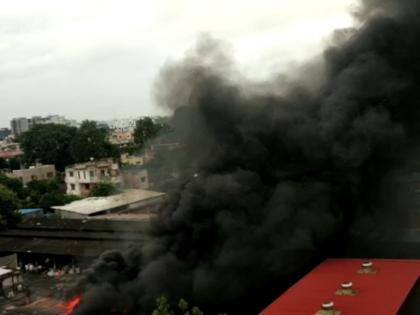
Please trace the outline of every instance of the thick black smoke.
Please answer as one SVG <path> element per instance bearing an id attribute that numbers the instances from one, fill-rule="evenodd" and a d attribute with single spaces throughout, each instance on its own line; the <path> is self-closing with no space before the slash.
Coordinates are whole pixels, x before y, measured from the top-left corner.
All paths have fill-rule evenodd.
<path id="1" fill-rule="evenodd" d="M 291 84 L 278 86 L 278 80 L 264 84 L 251 84 L 241 79 L 219 45 L 208 38 L 180 64 L 170 65 L 163 70 L 157 89 L 160 102 L 174 109 L 174 121 L 191 158 L 191 169 L 162 211 L 161 217 L 153 226 L 150 240 L 144 247 L 124 253 L 115 252 L 104 254 L 81 281 L 85 291 L 83 302 L 75 314 L 148 314 L 155 298 L 164 294 L 173 300 L 183 297 L 210 310 L 228 311 L 232 314 L 253 314 L 263 307 L 302 272 L 323 257 L 343 254 L 349 234 L 368 233 L 377 224 L 376 219 L 387 216 L 391 204 L 389 183 L 396 169 L 405 163 L 419 141 L 420 63 L 420 6 L 418 1 L 401 0 L 367 1 L 357 14 L 360 24 L 359 28 L 341 33 L 341 41 L 326 51 L 324 57 L 325 68 L 322 78 L 316 77 L 318 84 L 307 85 Z"/>

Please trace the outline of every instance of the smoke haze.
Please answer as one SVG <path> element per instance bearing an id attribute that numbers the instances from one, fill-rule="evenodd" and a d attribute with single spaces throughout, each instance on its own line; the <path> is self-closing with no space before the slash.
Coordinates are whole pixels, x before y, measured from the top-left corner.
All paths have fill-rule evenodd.
<path id="1" fill-rule="evenodd" d="M 155 298 L 164 295 L 175 300 L 183 297 L 210 310 L 227 311 L 231 314 L 254 314 L 263 308 L 305 270 L 326 256 L 343 255 L 349 234 L 368 235 L 383 217 L 401 216 L 390 196 L 390 183 L 396 171 L 418 147 L 419 134 L 420 66 L 418 54 L 420 43 L 420 5 L 415 1 L 365 1 L 356 15 L 360 22 L 360 29 L 338 32 L 336 43 L 325 52 L 322 72 L 317 66 L 303 68 L 303 84 L 277 76 L 270 82 L 258 83 L 246 82 L 237 72 L 224 44 L 205 36 L 182 62 L 168 65 L 162 70 L 156 86 L 157 98 L 160 104 L 174 110 L 173 122 L 187 148 L 191 167 L 165 206 L 150 232 L 151 240 L 142 248 L 135 248 L 125 253 L 114 252 L 106 253 L 93 265 L 79 284 L 84 291 L 82 303 L 74 314 L 148 314 Z"/>

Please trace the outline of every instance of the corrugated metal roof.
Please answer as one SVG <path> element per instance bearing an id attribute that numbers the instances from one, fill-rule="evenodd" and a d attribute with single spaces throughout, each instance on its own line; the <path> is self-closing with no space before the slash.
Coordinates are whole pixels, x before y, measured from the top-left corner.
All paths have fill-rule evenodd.
<path id="1" fill-rule="evenodd" d="M 343 315 L 355 314 L 360 315 L 371 315 L 375 314 L 386 315 L 396 315 L 420 276 L 420 260 L 388 260 L 382 259 L 372 260 L 377 272 L 373 274 L 362 274 L 358 272 L 363 261 L 359 259 L 329 259 L 321 264 L 282 295 L 263 311 L 259 315 L 315 315 L 324 301 L 334 301 L 335 309 Z M 337 296 L 336 292 L 340 287 L 340 283 L 351 281 L 357 293 L 355 296 Z"/>
<path id="2" fill-rule="evenodd" d="M 62 210 L 84 215 L 93 215 L 93 214 L 133 204 L 140 202 L 149 200 L 165 196 L 165 193 L 158 192 L 145 190 L 135 189 L 130 189 L 121 194 L 105 197 L 92 197 L 72 202 L 72 203 L 62 206 L 55 206 L 51 208 L 58 210 Z"/>

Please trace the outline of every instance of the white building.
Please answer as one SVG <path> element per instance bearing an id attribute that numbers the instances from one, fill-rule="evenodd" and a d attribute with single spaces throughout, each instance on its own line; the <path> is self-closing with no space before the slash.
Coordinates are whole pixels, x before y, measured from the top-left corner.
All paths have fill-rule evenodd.
<path id="1" fill-rule="evenodd" d="M 108 122 L 107 123 L 109 127 L 112 131 L 126 133 L 133 133 L 135 129 L 136 125 L 136 123 L 139 118 L 127 118 L 123 119 L 115 119 Z"/>
<path id="2" fill-rule="evenodd" d="M 121 185 L 121 176 L 118 163 L 116 163 L 111 159 L 103 159 L 100 160 L 77 164 L 66 167 L 65 172 L 66 191 L 68 195 L 74 195 L 86 197 L 89 196 L 93 188 L 99 183 L 111 183 L 118 187 Z"/>

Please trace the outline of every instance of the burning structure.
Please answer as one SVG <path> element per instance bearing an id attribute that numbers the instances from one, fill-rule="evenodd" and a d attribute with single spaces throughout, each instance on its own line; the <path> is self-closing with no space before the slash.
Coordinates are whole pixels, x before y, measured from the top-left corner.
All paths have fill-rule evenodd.
<path id="1" fill-rule="evenodd" d="M 336 33 L 339 40 L 325 52 L 322 77 L 307 71 L 305 78 L 312 77 L 310 84 L 305 79 L 302 84 L 275 80 L 261 84 L 245 82 L 236 75 L 234 67 L 219 44 L 208 38 L 181 63 L 167 66 L 162 72 L 157 85 L 158 101 L 174 110 L 175 125 L 191 158 L 191 168 L 162 209 L 160 219 L 154 223 L 148 242 L 129 251 L 104 253 L 92 266 L 78 285 L 78 290 L 85 292 L 73 315 L 109 314 L 124 310 L 129 314 L 147 314 L 156 297 L 166 295 L 170 300 L 185 297 L 208 310 L 226 311 L 232 314 L 255 314 L 307 270 L 326 257 L 350 254 L 347 246 L 354 235 L 363 240 L 384 239 L 390 233 L 396 239 L 398 224 L 403 225 L 404 213 L 393 193 L 394 178 L 400 169 L 410 166 L 410 157 L 417 157 L 419 138 L 420 65 L 418 55 L 420 42 L 419 3 L 413 0 L 362 0 L 362 7 L 356 15 L 359 22 L 358 28 Z M 387 246 L 382 255 L 403 255 L 399 248 Z M 369 248 L 359 255 L 369 255 Z"/>

